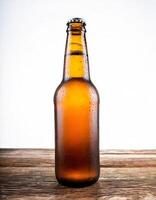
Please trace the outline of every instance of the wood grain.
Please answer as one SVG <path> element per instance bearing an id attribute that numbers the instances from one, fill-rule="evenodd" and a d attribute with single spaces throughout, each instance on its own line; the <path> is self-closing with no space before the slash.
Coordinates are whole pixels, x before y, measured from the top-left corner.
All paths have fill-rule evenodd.
<path id="1" fill-rule="evenodd" d="M 101 165 L 101 173 L 99 181 L 95 184 L 91 186 L 83 188 L 70 188 L 59 185 L 55 179 L 54 168 L 54 151 L 50 149 L 0 149 L 0 199 L 13 200 L 65 200 L 63 199 L 100 200 L 104 199 L 113 200 L 156 200 L 156 150 L 148 150 L 146 151 L 142 150 L 138 151 L 126 150 L 110 150 L 102 151 L 100 155 Z"/>

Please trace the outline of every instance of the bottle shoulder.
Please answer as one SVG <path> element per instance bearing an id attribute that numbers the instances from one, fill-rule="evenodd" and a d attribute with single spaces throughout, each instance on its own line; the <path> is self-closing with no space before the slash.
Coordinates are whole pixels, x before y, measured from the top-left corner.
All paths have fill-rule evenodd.
<path id="1" fill-rule="evenodd" d="M 62 98 L 69 98 L 73 96 L 77 96 L 79 98 L 81 96 L 85 97 L 83 98 L 90 96 L 90 98 L 94 99 L 95 101 L 99 101 L 99 94 L 97 89 L 93 83 L 89 80 L 87 80 L 80 78 L 73 78 L 66 81 L 62 81 L 56 89 L 54 96 L 54 101 L 58 100 Z"/>

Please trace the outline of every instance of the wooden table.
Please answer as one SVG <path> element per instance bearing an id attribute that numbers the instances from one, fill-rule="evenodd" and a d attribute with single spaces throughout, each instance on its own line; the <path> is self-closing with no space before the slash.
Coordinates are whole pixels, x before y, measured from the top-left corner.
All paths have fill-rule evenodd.
<path id="1" fill-rule="evenodd" d="M 91 186 L 82 188 L 70 188 L 59 185 L 58 184 L 55 178 L 54 171 L 54 151 L 49 149 L 0 149 L 0 199 L 23 200 L 62 200 L 66 199 L 71 200 L 77 199 L 86 200 L 102 200 L 100 199 L 109 200 L 156 200 L 156 150 L 142 151 L 131 151 L 109 150 L 101 152 L 101 175 L 99 181 L 95 184 Z"/>

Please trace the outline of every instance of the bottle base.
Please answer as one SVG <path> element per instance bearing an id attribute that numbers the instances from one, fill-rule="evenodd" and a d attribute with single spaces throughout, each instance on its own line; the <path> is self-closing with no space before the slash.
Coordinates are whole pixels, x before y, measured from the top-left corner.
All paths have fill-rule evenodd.
<path id="1" fill-rule="evenodd" d="M 99 178 L 98 176 L 97 178 L 89 180 L 83 181 L 74 181 L 62 179 L 57 179 L 58 183 L 61 185 L 70 187 L 77 188 L 86 187 L 91 185 L 97 182 Z"/>

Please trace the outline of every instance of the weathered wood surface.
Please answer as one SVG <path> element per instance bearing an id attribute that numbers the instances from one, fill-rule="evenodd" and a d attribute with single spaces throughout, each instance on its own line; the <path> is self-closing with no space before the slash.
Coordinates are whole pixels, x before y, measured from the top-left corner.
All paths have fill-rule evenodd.
<path id="1" fill-rule="evenodd" d="M 49 149 L 0 149 L 0 200 L 6 199 L 13 200 L 62 200 L 66 199 L 71 200 L 75 199 L 84 200 L 156 200 L 156 150 L 139 151 L 121 150 L 112 150 L 102 151 L 100 155 L 101 163 L 101 173 L 99 181 L 95 184 L 91 186 L 82 188 L 70 188 L 59 185 L 55 179 L 54 170 L 54 151 Z"/>

